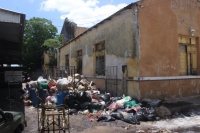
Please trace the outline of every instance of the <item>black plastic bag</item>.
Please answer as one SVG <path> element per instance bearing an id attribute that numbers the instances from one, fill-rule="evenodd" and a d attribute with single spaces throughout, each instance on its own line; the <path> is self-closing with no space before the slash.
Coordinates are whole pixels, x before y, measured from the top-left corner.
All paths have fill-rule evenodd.
<path id="1" fill-rule="evenodd" d="M 123 115 L 119 112 L 113 112 L 112 111 L 111 116 L 118 120 L 123 120 L 124 119 Z"/>
<path id="2" fill-rule="evenodd" d="M 66 96 L 65 100 L 65 104 L 70 108 L 73 108 L 75 104 L 77 104 L 76 96 L 73 94 L 68 94 L 70 95 Z"/>
<path id="3" fill-rule="evenodd" d="M 69 113 L 68 111 L 69 115 L 76 114 L 77 114 L 78 111 L 75 109 L 69 109 Z"/>
<path id="4" fill-rule="evenodd" d="M 136 112 L 135 117 L 136 117 L 138 121 L 152 121 L 156 120 L 156 116 L 157 116 L 155 109 L 151 108 L 146 108 L 144 107 L 140 109 Z"/>
<path id="5" fill-rule="evenodd" d="M 153 100 L 149 99 L 144 99 L 140 102 L 142 103 L 142 107 L 150 107 L 148 108 L 153 107 L 158 107 L 162 105 L 162 101 L 158 99 Z"/>
<path id="6" fill-rule="evenodd" d="M 99 94 L 99 98 L 103 100 L 103 102 L 104 100 L 106 104 L 108 102 L 112 99 L 110 99 L 110 95 L 108 94 Z"/>
<path id="7" fill-rule="evenodd" d="M 114 102 L 115 102 L 122 99 L 122 97 L 113 97 L 110 99 Z"/>
<path id="8" fill-rule="evenodd" d="M 122 118 L 122 121 L 132 124 L 138 124 L 139 126 L 140 123 L 135 116 L 131 113 L 129 113 L 123 112 L 122 114 L 124 118 L 123 120 Z"/>
<path id="9" fill-rule="evenodd" d="M 90 107 L 89 106 L 90 110 L 95 109 L 100 110 L 102 108 L 102 104 L 101 103 L 97 103 L 93 102 L 89 105 Z"/>
<path id="10" fill-rule="evenodd" d="M 148 121 L 147 117 L 146 116 L 148 115 L 146 109 L 147 108 L 140 108 L 135 114 L 136 119 L 139 121 Z"/>
<path id="11" fill-rule="evenodd" d="M 77 94 L 77 101 L 81 103 L 87 102 L 91 102 L 91 100 L 92 100 L 90 96 L 87 92 L 83 91 L 79 91 Z"/>
<path id="12" fill-rule="evenodd" d="M 101 116 L 100 119 L 99 117 L 97 121 L 100 122 L 104 122 L 115 121 L 115 118 L 111 116 L 107 115 L 105 116 Z"/>
<path id="13" fill-rule="evenodd" d="M 81 107 L 79 103 L 77 103 L 73 105 L 72 108 L 79 110 Z"/>
<path id="14" fill-rule="evenodd" d="M 83 103 L 80 104 L 81 109 L 90 109 L 91 102 L 85 102 Z"/>

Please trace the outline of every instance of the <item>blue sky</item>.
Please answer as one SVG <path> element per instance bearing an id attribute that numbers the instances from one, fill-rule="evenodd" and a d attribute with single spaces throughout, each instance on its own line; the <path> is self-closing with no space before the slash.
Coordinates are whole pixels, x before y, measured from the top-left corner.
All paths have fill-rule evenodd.
<path id="1" fill-rule="evenodd" d="M 120 9 L 133 2 L 138 1 L 136 0 L 1 0 L 0 8 L 2 8 L 22 13 L 26 14 L 26 19 L 29 19 L 33 17 L 39 17 L 48 19 L 52 21 L 54 26 L 56 26 L 58 30 L 58 33 L 60 33 L 65 17 L 66 17 L 71 21 L 75 22 L 78 26 L 83 27 L 90 27 L 109 16 Z"/>

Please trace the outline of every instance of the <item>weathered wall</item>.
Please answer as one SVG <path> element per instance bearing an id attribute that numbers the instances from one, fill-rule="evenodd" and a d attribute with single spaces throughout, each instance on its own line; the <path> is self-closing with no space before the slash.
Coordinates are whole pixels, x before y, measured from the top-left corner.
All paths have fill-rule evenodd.
<path id="1" fill-rule="evenodd" d="M 152 98 L 166 99 L 164 100 L 170 99 L 181 98 L 185 97 L 196 96 L 200 94 L 200 80 L 198 79 L 184 79 L 180 80 L 181 79 L 177 80 L 170 80 L 152 81 L 140 81 L 140 88 L 141 98 Z"/>
<path id="2" fill-rule="evenodd" d="M 185 79 L 181 79 L 179 68 L 179 49 L 178 36 L 181 35 L 191 37 L 190 29 L 192 28 L 196 30 L 194 35 L 197 39 L 197 51 L 198 55 L 197 60 L 198 64 L 197 69 L 199 75 L 200 71 L 200 64 L 199 60 L 200 54 L 199 44 L 200 28 L 200 3 L 195 0 L 177 0 L 165 1 L 161 2 L 160 0 L 144 0 L 140 3 L 141 7 L 139 7 L 138 15 L 140 35 L 140 50 L 139 77 L 161 77 L 161 80 L 151 80 L 152 78 L 148 80 L 140 81 L 135 81 L 140 83 L 139 87 L 141 98 L 147 97 L 152 98 L 164 97 L 168 99 L 199 95 L 199 76 L 197 80 L 193 78 L 189 79 L 186 76 Z M 177 79 L 166 80 L 163 78 L 167 76 L 177 76 Z"/>
<path id="3" fill-rule="evenodd" d="M 195 0 L 174 0 L 162 2 L 159 0 L 145 0 L 141 2 L 141 6 L 145 6 L 143 8 L 139 8 L 139 25 L 140 33 L 140 50 L 141 54 L 140 59 L 140 76 L 175 76 L 179 75 L 179 64 L 178 41 L 178 35 L 184 35 L 191 36 L 190 29 L 191 28 L 195 29 L 195 36 L 198 37 L 200 36 L 200 9 L 199 11 L 200 4 Z M 198 64 L 198 73 L 200 68 Z"/>
<path id="4" fill-rule="evenodd" d="M 139 52 L 138 54 L 139 48 L 138 37 L 137 15 L 134 14 L 134 9 L 128 9 L 113 17 L 109 20 L 106 20 L 102 23 L 91 29 L 81 36 L 72 41 L 68 44 L 60 49 L 60 66 L 65 66 L 65 55 L 70 54 L 70 65 L 75 66 L 77 65 L 75 61 L 76 55 L 76 51 L 81 50 L 82 48 L 83 62 L 83 75 L 88 76 L 93 76 L 95 73 L 95 59 L 96 61 L 94 50 L 94 44 L 99 43 L 97 42 L 105 41 L 105 66 L 117 66 L 118 68 L 117 75 L 117 79 L 121 80 L 123 76 L 122 69 L 122 65 L 127 65 L 128 77 L 138 76 L 138 66 Z M 105 89 L 105 76 L 104 79 L 104 85 L 102 80 L 96 80 L 96 84 L 98 84 L 100 88 Z M 118 86 L 118 90 L 121 90 L 123 88 L 121 82 Z M 136 88 L 131 88 L 132 89 L 138 89 Z"/>
<path id="5" fill-rule="evenodd" d="M 76 37 L 86 31 L 88 28 L 82 27 L 77 27 L 75 30 L 75 37 Z"/>

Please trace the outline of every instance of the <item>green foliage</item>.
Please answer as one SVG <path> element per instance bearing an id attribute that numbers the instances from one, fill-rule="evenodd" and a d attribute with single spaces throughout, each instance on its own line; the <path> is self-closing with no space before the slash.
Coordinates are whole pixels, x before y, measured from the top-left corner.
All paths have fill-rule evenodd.
<path id="1" fill-rule="evenodd" d="M 57 29 L 52 23 L 51 21 L 44 18 L 35 18 L 35 17 L 28 20 L 26 20 L 24 32 L 24 41 L 22 57 L 23 61 L 23 65 L 30 71 L 34 71 L 41 68 L 43 62 L 42 58 L 41 58 L 44 51 L 48 49 L 49 48 L 43 45 L 46 39 L 53 39 L 56 37 Z"/>
<path id="2" fill-rule="evenodd" d="M 61 46 L 62 45 L 60 41 L 56 39 L 47 39 L 49 40 L 45 40 L 44 44 L 42 45 L 47 47 L 50 48 L 57 48 Z"/>
<path id="3" fill-rule="evenodd" d="M 44 41 L 43 46 L 47 47 L 48 51 L 49 51 L 48 54 L 49 58 L 49 62 L 48 64 L 44 64 L 50 67 L 56 66 L 57 64 L 57 60 L 55 59 L 55 55 L 56 51 L 55 48 L 57 48 L 61 46 L 62 44 L 62 35 L 56 35 L 54 39 L 49 39 L 45 40 L 45 43 Z"/>

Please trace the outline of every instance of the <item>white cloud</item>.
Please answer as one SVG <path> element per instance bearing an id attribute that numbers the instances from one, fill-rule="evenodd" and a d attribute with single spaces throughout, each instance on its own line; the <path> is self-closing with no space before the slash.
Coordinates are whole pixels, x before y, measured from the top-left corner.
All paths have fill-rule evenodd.
<path id="1" fill-rule="evenodd" d="M 109 5 L 98 6 L 98 4 L 101 2 L 98 0 L 75 0 L 46 0 L 41 3 L 41 9 L 45 11 L 52 11 L 56 10 L 62 13 L 63 14 L 59 17 L 63 20 L 66 17 L 70 20 L 74 22 L 79 26 L 84 27 L 90 27 L 104 19 L 120 9 L 126 6 L 126 4 L 113 5 L 109 4 Z"/>

